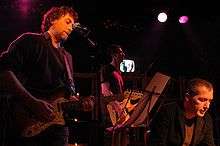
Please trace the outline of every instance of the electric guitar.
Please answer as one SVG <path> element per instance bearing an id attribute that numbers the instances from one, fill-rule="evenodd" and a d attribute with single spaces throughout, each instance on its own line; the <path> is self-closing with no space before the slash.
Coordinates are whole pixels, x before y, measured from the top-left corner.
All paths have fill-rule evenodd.
<path id="1" fill-rule="evenodd" d="M 137 104 L 139 99 L 143 97 L 143 93 L 142 93 L 138 91 L 132 91 L 126 90 L 123 95 L 124 97 L 123 101 L 120 102 L 120 101 L 115 100 L 111 101 L 107 104 L 107 108 L 111 121 L 113 125 L 113 126 L 118 124 L 122 124 L 126 122 L 129 118 L 130 117 L 129 113 L 135 108 Z"/>
<path id="2" fill-rule="evenodd" d="M 81 105 L 83 101 L 83 99 L 80 101 L 70 101 L 63 97 L 61 97 L 57 96 L 59 97 L 54 97 L 50 100 L 48 100 L 46 101 L 54 106 L 54 111 L 53 113 L 55 117 L 54 119 L 48 122 L 44 122 L 37 119 L 32 115 L 34 114 L 29 112 L 31 111 L 20 104 L 14 104 L 16 123 L 18 128 L 21 134 L 21 136 L 26 137 L 30 137 L 35 136 L 39 134 L 45 130 L 50 126 L 55 125 L 65 125 L 65 121 L 63 116 L 63 112 L 65 108 L 72 106 L 73 106 L 77 109 L 81 109 Z M 91 98 L 91 101 L 94 102 L 94 97 L 92 96 L 88 97 L 85 98 Z"/>

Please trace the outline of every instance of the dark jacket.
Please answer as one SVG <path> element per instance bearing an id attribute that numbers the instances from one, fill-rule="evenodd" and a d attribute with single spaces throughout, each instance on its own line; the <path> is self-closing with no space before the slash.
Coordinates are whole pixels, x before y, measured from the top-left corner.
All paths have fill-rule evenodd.
<path id="1" fill-rule="evenodd" d="M 161 107 L 161 108 L 155 117 L 152 121 L 151 126 L 150 125 L 151 130 L 149 138 L 149 145 L 147 146 L 182 146 L 184 139 L 185 135 L 184 114 L 183 110 L 179 104 L 175 103 L 170 103 Z M 192 141 L 191 146 L 214 146 L 213 129 L 213 125 L 212 120 L 209 114 L 207 112 L 204 117 L 197 117 L 195 124 L 194 130 L 194 134 L 192 138 Z"/>

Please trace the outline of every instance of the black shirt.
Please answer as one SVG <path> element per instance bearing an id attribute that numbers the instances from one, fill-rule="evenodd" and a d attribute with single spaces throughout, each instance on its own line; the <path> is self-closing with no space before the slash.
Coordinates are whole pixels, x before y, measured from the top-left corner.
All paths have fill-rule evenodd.
<path id="1" fill-rule="evenodd" d="M 65 90 L 67 81 L 67 75 L 65 65 L 62 54 L 64 52 L 67 54 L 70 65 L 72 72 L 72 59 L 71 55 L 62 48 L 55 48 L 52 46 L 52 42 L 50 37 L 48 33 L 39 34 L 37 33 L 24 33 L 11 43 L 8 49 L 0 59 L 0 71 L 5 70 L 10 70 L 14 72 L 17 77 L 21 82 L 27 90 L 28 90 L 33 94 L 42 94 L 49 95 L 57 90 Z"/>

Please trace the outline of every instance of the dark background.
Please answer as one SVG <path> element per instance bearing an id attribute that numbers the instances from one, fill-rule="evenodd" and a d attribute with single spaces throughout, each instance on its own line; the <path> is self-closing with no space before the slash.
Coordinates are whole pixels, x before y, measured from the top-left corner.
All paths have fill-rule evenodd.
<path id="1" fill-rule="evenodd" d="M 215 90 L 215 104 L 214 108 L 217 124 L 218 126 L 219 105 L 220 101 L 219 97 L 220 93 L 219 89 L 220 85 L 220 65 L 218 49 L 220 48 L 220 14 L 217 2 L 212 0 L 206 1 L 180 0 L 139 0 L 134 1 L 112 0 L 22 0 L 0 0 L 0 52 L 6 49 L 11 41 L 15 40 L 22 32 L 40 32 L 41 19 L 43 14 L 52 6 L 66 5 L 71 6 L 79 13 L 79 20 L 81 24 L 87 27 L 91 30 L 89 38 L 98 44 L 96 47 L 91 47 L 88 42 L 87 38 L 84 38 L 73 31 L 69 39 L 65 44 L 66 48 L 72 53 L 74 61 L 74 72 L 91 73 L 97 72 L 101 64 L 105 63 L 105 55 L 106 47 L 112 43 L 116 43 L 122 45 L 126 53 L 126 58 L 135 60 L 136 64 L 136 73 L 151 75 L 158 71 L 166 74 L 176 79 L 186 79 L 194 77 L 199 77 L 210 80 L 214 84 Z M 165 10 L 168 14 L 168 19 L 166 23 L 159 23 L 156 19 L 158 12 Z M 189 15 L 189 22 L 184 25 L 178 23 L 178 15 Z"/>
<path id="2" fill-rule="evenodd" d="M 0 46 L 1 50 L 7 47 L 9 43 L 22 33 L 27 31 L 36 32 L 40 32 L 40 28 L 41 18 L 43 14 L 50 6 L 63 5 L 68 5 L 73 7 L 78 11 L 80 19 L 80 23 L 90 28 L 92 40 L 96 41 L 98 45 L 96 48 L 90 48 L 85 39 L 75 38 L 74 32 L 70 39 L 66 43 L 74 53 L 78 53 L 83 58 L 95 55 L 106 48 L 105 47 L 111 43 L 118 43 L 123 46 L 129 58 L 134 58 L 138 61 L 144 62 L 137 72 L 143 72 L 147 70 L 148 65 L 154 62 L 154 67 L 161 63 L 159 68 L 173 75 L 205 75 L 218 76 L 218 55 L 217 50 L 219 46 L 219 27 L 220 19 L 218 10 L 215 1 L 194 3 L 189 0 L 182 1 L 154 0 L 145 1 L 141 0 L 136 2 L 132 1 L 112 0 L 101 1 L 95 0 L 92 1 L 78 0 L 7 0 L 2 0 L 0 4 L 1 7 L 0 12 L 1 21 L 0 34 L 1 41 Z M 157 22 L 156 15 L 162 10 L 168 11 L 168 21 L 164 24 Z M 177 17 L 182 14 L 189 15 L 191 21 L 186 25 L 182 25 L 177 22 Z M 81 51 L 86 48 L 88 51 Z M 83 67 L 79 69 L 84 71 Z"/>
<path id="3" fill-rule="evenodd" d="M 217 1 L 204 1 L 194 2 L 190 0 L 143 0 L 137 1 L 107 0 L 103 1 L 99 0 L 12 0 L 0 0 L 0 16 L 1 20 L 0 27 L 0 51 L 5 50 L 11 41 L 24 32 L 40 32 L 40 27 L 42 15 L 52 6 L 65 5 L 71 6 L 75 8 L 79 14 L 79 22 L 90 29 L 89 38 L 98 44 L 96 47 L 91 47 L 86 38 L 81 37 L 73 32 L 68 40 L 65 44 L 66 48 L 73 54 L 74 60 L 74 67 L 76 72 L 96 72 L 101 64 L 105 61 L 104 55 L 107 46 L 112 43 L 116 43 L 122 45 L 126 53 L 126 58 L 135 60 L 136 64 L 136 73 L 143 73 L 154 74 L 157 70 L 175 78 L 183 77 L 184 78 L 200 77 L 211 80 L 217 88 L 220 80 L 219 57 L 218 53 L 220 38 L 220 13 L 217 7 Z M 168 21 L 165 23 L 160 23 L 156 20 L 157 14 L 162 11 L 168 12 Z M 188 15 L 190 20 L 186 25 L 179 24 L 177 20 L 179 15 Z M 216 89 L 216 94 L 219 96 L 218 89 Z"/>
<path id="4" fill-rule="evenodd" d="M 10 42 L 24 32 L 40 32 L 41 19 L 43 14 L 52 6 L 66 5 L 71 6 L 79 13 L 79 22 L 90 29 L 89 38 L 98 44 L 95 48 L 90 46 L 87 40 L 73 31 L 68 41 L 65 44 L 66 48 L 71 52 L 74 58 L 74 66 L 75 72 L 97 72 L 101 64 L 105 62 L 105 54 L 107 46 L 113 43 L 121 44 L 126 54 L 126 58 L 135 60 L 136 64 L 136 73 L 147 74 L 153 75 L 155 72 L 159 71 L 176 78 L 184 78 L 201 77 L 209 80 L 214 83 L 216 90 L 216 95 L 219 95 L 217 86 L 220 82 L 219 54 L 220 42 L 220 17 L 217 2 L 212 0 L 195 2 L 188 0 L 141 0 L 137 1 L 107 0 L 103 1 L 99 0 L 10 0 L 0 0 L 0 16 L 1 20 L 0 27 L 0 51 L 6 50 Z M 168 14 L 168 19 L 166 23 L 159 23 L 156 18 L 158 13 L 165 10 Z M 178 23 L 178 15 L 189 15 L 189 22 L 183 25 Z"/>

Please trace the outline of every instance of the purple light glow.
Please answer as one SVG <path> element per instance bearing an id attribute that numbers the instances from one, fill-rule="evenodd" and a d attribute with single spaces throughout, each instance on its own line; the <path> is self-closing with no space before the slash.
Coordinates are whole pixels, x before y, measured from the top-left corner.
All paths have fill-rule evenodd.
<path id="1" fill-rule="evenodd" d="M 182 16 L 180 17 L 179 18 L 179 23 L 183 24 L 188 22 L 189 19 L 188 16 Z"/>
<path id="2" fill-rule="evenodd" d="M 27 16 L 29 11 L 30 11 L 31 7 L 31 6 L 32 1 L 31 0 L 19 0 L 18 3 L 19 1 L 19 5 L 21 13 L 23 17 Z"/>

